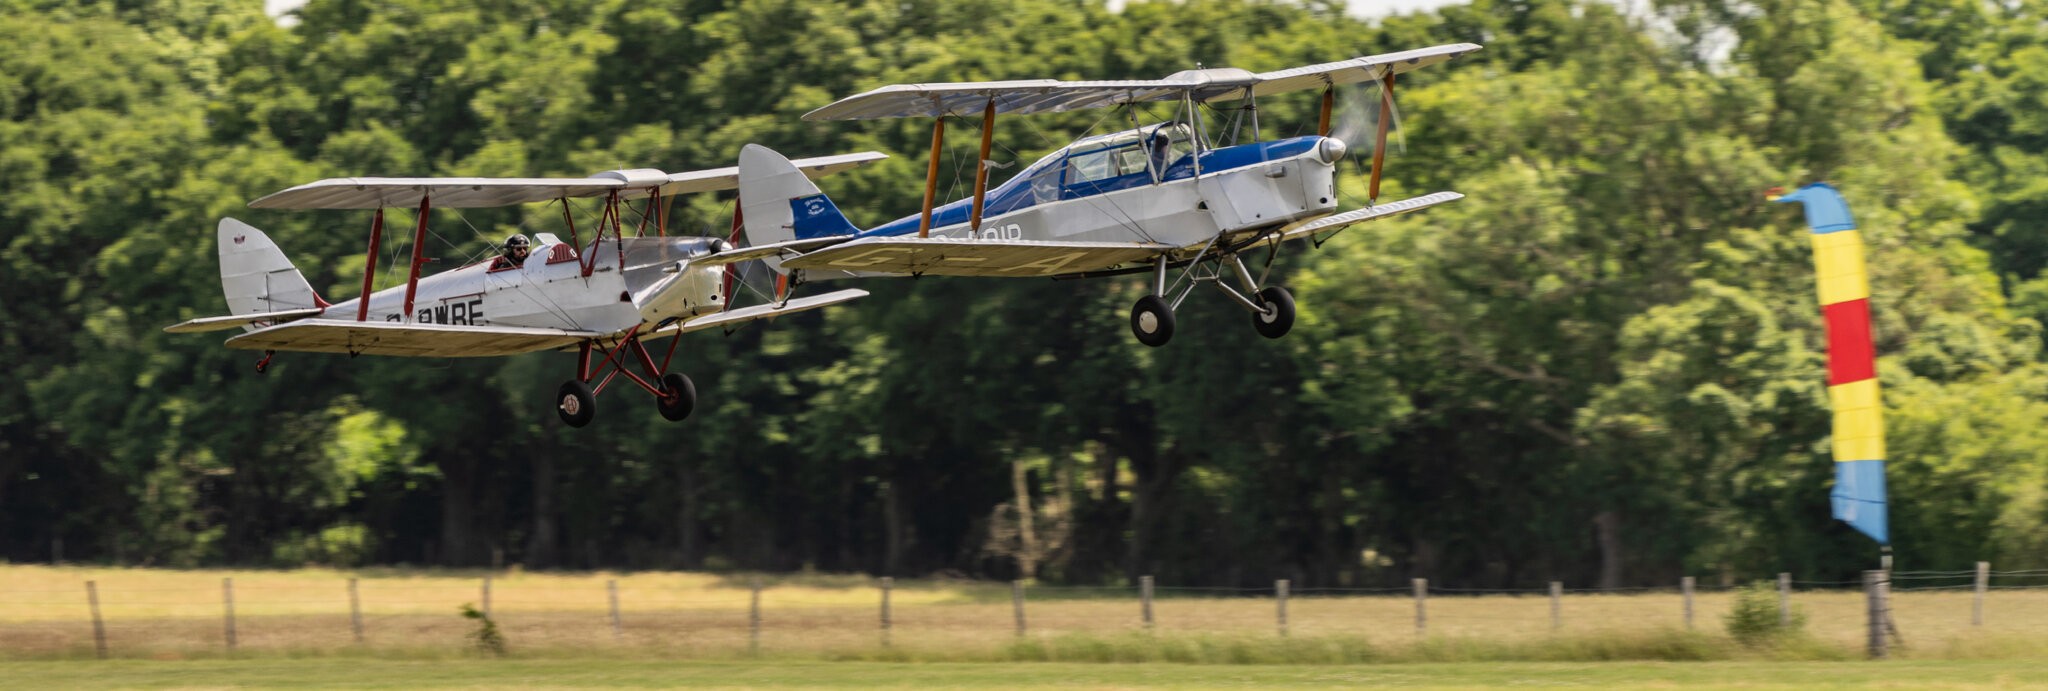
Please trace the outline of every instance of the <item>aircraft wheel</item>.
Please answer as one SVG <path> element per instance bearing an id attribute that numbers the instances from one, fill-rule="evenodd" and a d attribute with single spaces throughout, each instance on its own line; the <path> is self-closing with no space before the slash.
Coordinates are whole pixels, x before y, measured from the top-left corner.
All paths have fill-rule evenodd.
<path id="1" fill-rule="evenodd" d="M 1280 286 L 1270 286 L 1257 293 L 1258 302 L 1266 309 L 1253 315 L 1253 324 L 1258 333 L 1270 339 L 1280 338 L 1290 331 L 1295 319 L 1296 312 L 1293 298 L 1290 293 Z"/>
<path id="2" fill-rule="evenodd" d="M 1131 313 L 1131 325 L 1133 333 L 1140 342 L 1151 347 L 1164 346 L 1174 334 L 1175 322 L 1173 312 L 1169 304 L 1158 295 L 1147 295 L 1136 302 Z"/>
<path id="3" fill-rule="evenodd" d="M 594 394 L 587 383 L 577 380 L 571 380 L 564 383 L 558 390 L 557 411 L 564 423 L 571 427 L 578 428 L 584 427 L 594 418 L 595 410 Z"/>
<path id="4" fill-rule="evenodd" d="M 655 398 L 659 411 L 664 418 L 671 421 L 682 421 L 693 412 L 697 397 L 693 382 L 686 376 L 679 373 L 669 373 L 661 379 L 664 391 L 668 395 Z"/>

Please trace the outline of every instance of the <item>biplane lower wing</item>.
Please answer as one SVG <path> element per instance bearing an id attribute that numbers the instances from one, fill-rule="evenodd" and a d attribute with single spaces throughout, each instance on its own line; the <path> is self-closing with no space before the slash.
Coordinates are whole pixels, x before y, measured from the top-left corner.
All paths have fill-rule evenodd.
<path id="1" fill-rule="evenodd" d="M 793 269 L 890 273 L 939 276 L 1042 277 L 1105 269 L 1157 257 L 1175 247 L 1167 244 L 1135 242 L 1077 242 L 1009 240 L 960 240 L 935 238 L 877 237 L 842 243 L 785 260 L 782 266 Z"/>
<path id="2" fill-rule="evenodd" d="M 220 316 L 193 319 L 164 328 L 167 333 L 198 333 L 224 330 L 253 325 L 259 326 L 316 316 L 326 310 L 320 308 L 298 309 L 238 315 Z"/>
<path id="3" fill-rule="evenodd" d="M 1282 242 L 1311 236 L 1318 233 L 1333 232 L 1360 223 L 1415 211 L 1464 198 L 1461 193 L 1445 191 L 1325 216 L 1285 228 L 1275 236 Z"/>
<path id="4" fill-rule="evenodd" d="M 868 291 L 857 289 L 846 289 L 824 294 L 800 298 L 794 298 L 786 302 L 760 304 L 699 317 L 682 323 L 662 328 L 644 337 L 650 339 L 678 335 L 723 326 L 776 317 L 820 308 L 845 302 L 869 295 Z"/>
<path id="5" fill-rule="evenodd" d="M 417 357 L 479 357 L 511 355 L 559 348 L 610 335 L 598 332 L 539 328 L 322 320 L 303 320 L 268 327 L 230 338 L 226 342 L 227 347 L 250 350 L 337 353 Z"/>

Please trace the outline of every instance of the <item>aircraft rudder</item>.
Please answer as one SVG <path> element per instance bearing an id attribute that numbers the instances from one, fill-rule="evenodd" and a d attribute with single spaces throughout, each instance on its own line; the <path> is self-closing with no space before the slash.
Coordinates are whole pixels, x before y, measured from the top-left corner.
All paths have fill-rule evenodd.
<path id="1" fill-rule="evenodd" d="M 326 306 L 301 273 L 268 235 L 248 224 L 233 218 L 223 218 L 218 225 L 217 236 L 223 289 L 231 314 L 249 314 Z"/>
<path id="2" fill-rule="evenodd" d="M 801 169 L 781 154 L 759 144 L 749 144 L 742 148 L 739 163 L 739 193 L 743 216 L 743 230 L 750 245 L 759 246 L 792 240 L 850 235 L 860 231 Z M 784 273 L 778 260 L 764 260 L 772 269 Z"/>

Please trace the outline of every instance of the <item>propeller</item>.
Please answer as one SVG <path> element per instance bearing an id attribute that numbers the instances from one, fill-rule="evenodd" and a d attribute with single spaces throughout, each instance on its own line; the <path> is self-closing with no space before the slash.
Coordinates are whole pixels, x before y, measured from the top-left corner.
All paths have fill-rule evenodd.
<path id="1" fill-rule="evenodd" d="M 1405 136 L 1402 132 L 1398 107 L 1388 92 L 1388 81 L 1375 81 L 1372 87 L 1347 87 L 1335 90 L 1335 97 L 1341 100 L 1341 104 L 1333 106 L 1337 120 L 1328 130 L 1328 136 L 1348 143 L 1364 140 L 1373 141 L 1375 145 L 1371 152 L 1372 168 L 1367 170 L 1364 155 L 1353 158 L 1354 171 L 1363 172 L 1369 177 L 1369 196 L 1371 201 L 1376 201 L 1380 177 L 1377 173 L 1383 171 L 1384 156 L 1387 134 L 1394 135 L 1394 152 L 1406 154 Z"/>

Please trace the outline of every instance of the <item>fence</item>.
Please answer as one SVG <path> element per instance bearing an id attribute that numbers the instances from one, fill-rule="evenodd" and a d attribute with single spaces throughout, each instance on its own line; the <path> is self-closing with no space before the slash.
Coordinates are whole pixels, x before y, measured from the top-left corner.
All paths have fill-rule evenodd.
<path id="1" fill-rule="evenodd" d="M 638 574 L 614 578 L 549 574 L 492 574 L 471 578 L 271 572 L 219 573 L 43 569 L 40 578 L 0 579 L 0 657 L 96 653 L 99 657 L 462 646 L 473 624 L 455 615 L 459 605 L 472 604 L 492 617 L 515 649 L 639 647 L 689 654 L 850 651 L 885 646 L 951 649 L 1000 646 L 1027 637 L 1135 632 L 1277 636 L 1361 636 L 1386 642 L 1436 636 L 1493 639 L 1691 629 L 1718 632 L 1733 600 L 1728 587 L 1701 585 L 1690 576 L 1668 588 L 1586 589 L 1555 582 L 1542 589 L 1476 589 L 1437 586 L 1424 579 L 1394 588 L 1303 588 L 1278 580 L 1269 589 L 1159 586 L 1148 576 L 1131 586 L 1083 587 L 804 576 L 780 581 L 692 574 Z M 1984 633 L 2048 635 L 2048 570 L 1997 572 L 1981 564 L 1973 571 L 1891 573 L 1888 582 L 1808 581 L 1781 574 L 1776 582 L 1782 618 L 1799 612 L 1819 639 L 1885 653 L 1884 616 L 1896 625 L 1897 636 L 1931 642 Z M 73 587 L 59 587 L 64 576 L 86 576 Z"/>

